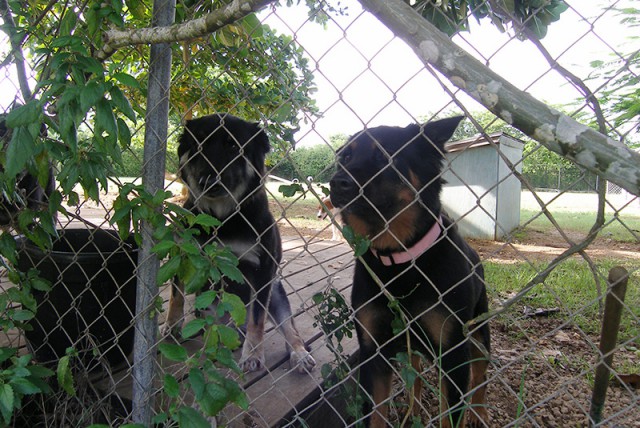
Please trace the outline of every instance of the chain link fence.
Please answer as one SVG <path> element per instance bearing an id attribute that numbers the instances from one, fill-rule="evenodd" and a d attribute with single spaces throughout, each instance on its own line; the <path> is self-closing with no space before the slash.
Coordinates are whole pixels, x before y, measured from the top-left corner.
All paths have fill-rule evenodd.
<path id="1" fill-rule="evenodd" d="M 355 260 L 367 260 L 378 239 L 343 217 L 327 198 L 341 148 L 353 137 L 382 125 L 405 127 L 460 115 L 466 116 L 444 149 L 441 198 L 447 213 L 482 261 L 489 311 L 471 320 L 436 311 L 459 284 L 432 302 L 435 308 L 415 316 L 387 292 L 394 284 L 381 282 L 370 300 L 383 299 L 397 315 L 392 321 L 395 340 L 423 335 L 414 318 L 429 319 L 426 329 L 446 329 L 450 318 L 468 327 L 489 325 L 492 348 L 464 365 L 487 359 L 488 372 L 457 404 L 480 426 L 639 426 L 640 296 L 638 289 L 640 206 L 638 195 L 637 115 L 638 57 L 635 35 L 639 14 L 634 2 L 438 2 L 422 1 L 302 2 L 236 1 L 70 2 L 2 3 L 1 61 L 2 150 L 2 293 L 0 299 L 0 426 L 299 426 L 360 426 L 370 420 L 383 426 L 452 426 L 441 400 L 448 375 L 438 367 L 462 348 L 443 353 L 433 342 L 419 353 L 397 352 L 382 363 L 394 378 L 381 414 L 380 397 L 361 385 L 357 327 L 373 336 L 350 306 Z M 393 161 L 416 142 L 401 146 L 356 194 L 370 202 L 366 187 L 397 166 Z M 362 220 L 386 219 L 383 236 L 393 223 L 373 209 Z M 469 401 L 474 391 L 486 388 L 486 402 Z M 415 195 L 423 189 L 411 176 L 404 179 Z M 397 188 L 386 199 L 390 204 L 403 194 Z M 220 113 L 215 122 L 193 120 Z M 416 383 L 423 386 L 419 396 L 410 393 Z M 369 151 L 383 153 L 380 140 Z M 420 287 L 433 287 L 430 277 Z"/>

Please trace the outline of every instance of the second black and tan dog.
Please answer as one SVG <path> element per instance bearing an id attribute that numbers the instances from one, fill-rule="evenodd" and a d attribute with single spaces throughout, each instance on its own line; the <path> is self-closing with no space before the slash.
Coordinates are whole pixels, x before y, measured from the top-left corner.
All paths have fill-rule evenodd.
<path id="1" fill-rule="evenodd" d="M 338 169 L 331 181 L 331 201 L 341 209 L 342 221 L 358 234 L 371 240 L 370 248 L 356 263 L 352 293 L 360 352 L 360 381 L 368 396 L 364 410 L 371 427 L 388 426 L 388 407 L 392 389 L 393 362 L 398 352 L 405 352 L 410 348 L 413 367 L 419 369 L 422 355 L 426 355 L 439 366 L 441 383 L 441 426 L 484 426 L 488 419 L 485 382 L 490 346 L 489 328 L 486 323 L 472 329 L 472 336 L 485 348 L 486 352 L 473 345 L 464 334 L 463 325 L 488 310 L 482 267 L 478 256 L 461 237 L 452 223 L 442 211 L 440 196 L 442 185 L 441 173 L 445 143 L 452 135 L 462 117 L 456 117 L 403 128 L 382 126 L 365 130 L 351 138 L 338 152 Z M 393 334 L 397 313 L 391 307 L 395 305 L 406 315 L 408 336 L 404 333 Z M 422 381 L 415 381 L 413 393 L 419 400 Z M 464 397 L 471 388 L 475 389 L 469 403 Z M 413 408 L 416 415 L 420 408 L 419 404 Z"/>
<path id="2" fill-rule="evenodd" d="M 270 149 L 268 137 L 260 126 L 228 114 L 215 114 L 188 121 L 178 143 L 179 175 L 189 192 L 183 207 L 195 213 L 205 213 L 217 218 L 221 223 L 211 234 L 200 237 L 202 243 L 215 242 L 230 249 L 239 258 L 239 268 L 245 280 L 241 283 L 225 280 L 224 285 L 230 292 L 238 295 L 248 307 L 245 338 L 240 361 L 241 368 L 246 371 L 254 371 L 264 368 L 265 362 L 263 339 L 267 314 L 285 337 L 290 353 L 291 364 L 301 372 L 312 369 L 315 363 L 294 325 L 290 304 L 277 271 L 282 257 L 281 239 L 275 220 L 269 210 L 267 196 L 264 186 L 265 158 Z M 164 332 L 168 333 L 180 326 L 183 316 L 184 298 L 180 283 L 173 285 Z M 212 284 L 219 287 L 223 284 Z"/>

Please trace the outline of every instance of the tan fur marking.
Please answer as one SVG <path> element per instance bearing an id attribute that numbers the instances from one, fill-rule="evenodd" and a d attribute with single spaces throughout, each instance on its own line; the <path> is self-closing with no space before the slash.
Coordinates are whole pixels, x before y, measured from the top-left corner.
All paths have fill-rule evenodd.
<path id="1" fill-rule="evenodd" d="M 414 189 L 419 190 L 422 188 L 422 182 L 421 184 L 419 177 L 412 171 L 414 170 L 409 170 L 409 177 L 408 177 L 411 184 L 413 185 Z"/>
<path id="2" fill-rule="evenodd" d="M 470 407 L 467 411 L 466 416 L 466 421 L 469 426 L 483 426 L 488 425 L 490 418 L 487 406 L 487 399 L 486 394 L 487 390 L 486 379 L 486 374 L 489 363 L 482 351 L 472 344 L 471 347 L 471 382 L 470 389 L 472 390 L 481 385 L 473 394 L 470 401 Z M 481 332 L 474 332 L 473 336 L 478 342 L 482 343 Z"/>
<path id="3" fill-rule="evenodd" d="M 451 428 L 451 415 L 446 413 L 449 408 L 447 400 L 448 394 L 448 389 L 447 384 L 444 379 L 444 375 L 440 375 L 440 416 L 441 414 L 440 427 L 443 428 Z"/>
<path id="4" fill-rule="evenodd" d="M 454 327 L 452 319 L 441 312 L 436 310 L 431 310 L 422 316 L 420 320 L 420 324 L 434 341 L 433 345 L 436 352 L 447 343 L 442 343 L 441 339 L 450 337 Z"/>
<path id="5" fill-rule="evenodd" d="M 365 306 L 365 307 L 358 309 L 356 313 L 356 317 L 364 332 L 363 337 L 363 342 L 369 346 L 377 346 L 371 335 L 371 332 L 375 333 L 377 331 L 376 316 L 376 310 L 371 310 Z"/>
<path id="6" fill-rule="evenodd" d="M 419 220 L 420 210 L 415 206 L 411 206 L 406 208 L 391 221 L 387 230 L 386 230 L 372 241 L 372 246 L 377 249 L 384 250 L 398 250 L 403 251 L 407 249 L 401 244 L 408 242 L 414 237 L 415 231 L 415 225 Z"/>
<path id="7" fill-rule="evenodd" d="M 343 214 L 343 218 L 345 223 L 349 225 L 353 230 L 355 234 L 361 236 L 368 237 L 370 233 L 368 225 L 365 221 L 358 217 L 352 214 Z"/>
<path id="8" fill-rule="evenodd" d="M 264 334 L 264 330 L 266 314 L 265 310 L 264 315 L 260 320 L 253 317 L 253 311 L 250 307 L 248 311 L 249 315 L 249 319 L 247 323 L 246 339 L 252 346 L 256 346 L 262 342 Z M 260 304 L 255 302 L 252 304 Z"/>
<path id="9" fill-rule="evenodd" d="M 184 301 L 183 288 L 177 284 L 175 284 L 170 286 L 170 296 L 165 325 L 169 327 L 165 333 L 169 332 L 171 327 L 178 325 L 181 320 L 182 320 L 183 316 Z"/>
<path id="10" fill-rule="evenodd" d="M 422 387 L 423 387 L 421 374 L 422 370 L 422 361 L 420 356 L 416 355 L 412 355 L 411 360 L 413 368 L 418 375 L 414 382 L 413 389 L 413 402 L 412 415 L 419 418 L 421 409 L 421 401 Z"/>
<path id="11" fill-rule="evenodd" d="M 388 426 L 388 403 L 381 404 L 391 395 L 391 377 L 382 377 L 384 378 L 375 377 L 373 380 L 373 401 L 374 405 L 373 409 L 373 413 L 370 420 L 370 428 L 383 428 Z"/>
<path id="12" fill-rule="evenodd" d="M 305 345 L 296 328 L 293 319 L 289 317 L 280 327 L 282 331 L 288 345 L 296 352 L 301 352 L 306 351 Z"/>

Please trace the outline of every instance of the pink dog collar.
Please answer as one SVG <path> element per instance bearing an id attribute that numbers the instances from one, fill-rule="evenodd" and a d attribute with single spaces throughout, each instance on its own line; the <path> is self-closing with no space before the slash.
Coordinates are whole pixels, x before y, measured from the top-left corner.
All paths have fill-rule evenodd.
<path id="1" fill-rule="evenodd" d="M 388 266 L 393 266 L 391 265 L 406 263 L 416 259 L 429 249 L 436 241 L 440 235 L 442 229 L 441 224 L 442 220 L 440 216 L 434 224 L 421 240 L 419 241 L 413 246 L 405 251 L 393 253 L 387 256 L 385 255 L 379 255 L 375 249 L 371 249 L 372 254 L 380 260 L 383 265 Z"/>

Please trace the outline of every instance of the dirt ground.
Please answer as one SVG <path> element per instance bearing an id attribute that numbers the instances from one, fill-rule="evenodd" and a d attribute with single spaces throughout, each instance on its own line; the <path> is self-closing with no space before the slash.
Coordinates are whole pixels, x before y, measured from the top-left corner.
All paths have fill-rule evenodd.
<path id="1" fill-rule="evenodd" d="M 489 375 L 488 398 L 491 417 L 490 427 L 520 426 L 525 427 L 587 427 L 593 383 L 593 369 L 599 337 L 587 335 L 564 316 L 545 316 L 529 317 L 519 313 L 505 321 L 492 321 L 492 362 Z M 474 240 L 470 243 L 480 254 L 483 260 L 507 263 L 528 261 L 533 262 L 549 262 L 570 246 L 558 233 L 534 233 L 527 233 L 526 238 L 512 243 Z M 603 413 L 603 427 L 640 427 L 640 394 L 638 383 L 622 384 L 614 378 L 609 387 Z M 632 264 L 640 260 L 640 242 L 622 243 L 604 237 L 596 239 L 585 251 L 594 260 L 616 258 Z M 640 337 L 616 351 L 613 368 L 620 374 L 640 374 Z M 437 414 L 438 404 L 434 394 L 426 391 L 422 401 L 425 406 L 423 422 Z M 296 228 L 297 233 L 330 239 L 330 228 L 323 230 Z M 568 239 L 578 243 L 583 237 L 570 233 Z M 283 235 L 293 231 L 281 225 Z M 432 379 L 432 385 L 437 385 L 436 379 Z M 638 285 L 629 283 L 632 288 Z"/>

